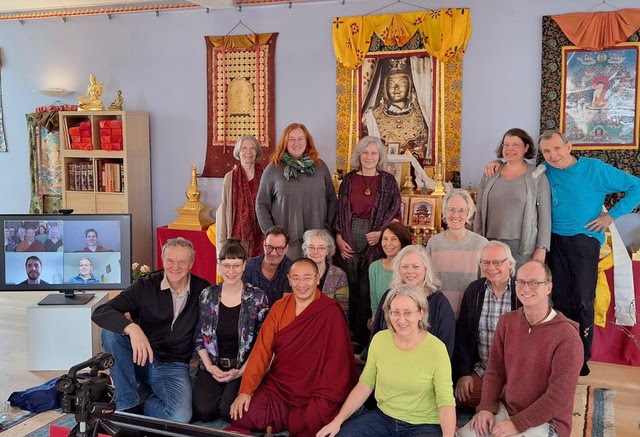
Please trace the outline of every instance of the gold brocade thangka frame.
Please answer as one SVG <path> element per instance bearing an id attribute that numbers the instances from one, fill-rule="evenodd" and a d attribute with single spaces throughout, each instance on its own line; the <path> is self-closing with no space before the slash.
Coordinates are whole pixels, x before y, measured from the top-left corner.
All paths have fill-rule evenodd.
<path id="1" fill-rule="evenodd" d="M 254 135 L 263 147 L 262 164 L 266 165 L 270 154 L 275 146 L 275 128 L 274 105 L 275 91 L 274 58 L 277 33 L 224 36 L 206 36 L 207 58 L 207 146 L 206 159 L 203 173 L 203 177 L 222 177 L 239 162 L 232 156 L 233 148 L 238 138 L 244 135 Z"/>
<path id="2" fill-rule="evenodd" d="M 337 133 L 336 170 L 348 171 L 351 153 L 363 133 L 362 112 L 362 90 L 361 85 L 362 67 L 367 57 L 379 55 L 395 58 L 430 55 L 432 62 L 433 81 L 429 96 L 422 101 L 432 100 L 432 112 L 424 116 L 428 125 L 430 116 L 432 130 L 428 134 L 432 141 L 433 155 L 432 162 L 426 164 L 431 166 L 441 162 L 447 171 L 459 171 L 460 157 L 462 83 L 462 58 L 471 33 L 470 11 L 466 8 L 450 8 L 440 10 L 368 16 L 336 17 L 333 21 L 333 44 L 336 57 Z"/>

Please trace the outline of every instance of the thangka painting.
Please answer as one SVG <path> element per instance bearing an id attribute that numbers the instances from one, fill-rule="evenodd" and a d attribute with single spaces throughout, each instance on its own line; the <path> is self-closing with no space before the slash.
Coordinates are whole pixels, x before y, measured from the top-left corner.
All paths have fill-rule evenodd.
<path id="1" fill-rule="evenodd" d="M 357 143 L 365 135 L 379 135 L 392 151 L 397 143 L 399 154 L 410 153 L 425 167 L 440 165 L 448 172 L 456 173 L 460 166 L 460 148 L 462 89 L 462 60 L 471 32 L 470 10 L 463 8 L 443 9 L 393 14 L 343 17 L 334 17 L 332 24 L 334 52 L 336 56 L 336 169 L 350 172 L 350 158 Z"/>
<path id="2" fill-rule="evenodd" d="M 263 147 L 262 162 L 265 166 L 270 154 L 275 146 L 275 115 L 274 58 L 277 33 L 224 36 L 205 36 L 207 51 L 207 146 L 206 158 L 202 177 L 222 177 L 239 162 L 233 157 L 233 147 L 240 136 L 253 135 Z"/>
<path id="3" fill-rule="evenodd" d="M 615 47 L 594 51 L 583 50 L 572 46 L 563 47 L 562 51 L 563 73 L 561 111 L 561 128 L 576 149 L 638 149 L 638 97 L 637 93 L 638 79 L 638 44 L 622 44 Z"/>
<path id="4" fill-rule="evenodd" d="M 432 58 L 425 52 L 418 54 L 398 54 L 398 51 L 384 54 L 369 54 L 359 69 L 359 93 L 361 125 L 360 137 L 371 135 L 380 137 L 386 145 L 399 144 L 397 154 L 411 153 L 422 166 L 431 166 L 435 164 L 436 151 L 434 145 L 435 141 L 435 71 Z"/>

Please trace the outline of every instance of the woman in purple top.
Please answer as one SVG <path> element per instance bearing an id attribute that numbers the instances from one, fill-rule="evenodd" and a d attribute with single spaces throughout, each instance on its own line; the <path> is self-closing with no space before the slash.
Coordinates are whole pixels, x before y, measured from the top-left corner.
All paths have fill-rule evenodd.
<path id="1" fill-rule="evenodd" d="M 400 212 L 401 201 L 399 189 L 394 176 L 384 170 L 386 163 L 386 154 L 382 140 L 373 136 L 366 136 L 356 146 L 351 166 L 354 170 L 346 174 L 340 185 L 337 210 L 334 225 L 336 240 L 349 282 L 349 323 L 355 341 L 364 347 L 369 337 L 367 326 L 370 315 L 370 305 L 368 269 L 370 264 L 382 256 L 380 245 L 381 229 L 388 223 L 395 219 L 399 221 L 401 217 Z"/>

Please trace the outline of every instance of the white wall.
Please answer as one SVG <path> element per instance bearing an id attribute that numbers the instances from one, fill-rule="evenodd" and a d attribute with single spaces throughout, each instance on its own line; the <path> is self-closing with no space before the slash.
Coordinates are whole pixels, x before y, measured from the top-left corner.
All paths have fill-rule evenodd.
<path id="1" fill-rule="evenodd" d="M 24 114 L 33 111 L 36 106 L 51 104 L 54 99 L 32 94 L 32 89 L 57 87 L 76 90 L 75 94 L 61 99 L 66 103 L 75 103 L 77 96 L 85 92 L 89 73 L 93 72 L 105 83 L 104 102 L 108 105 L 117 90 L 122 88 L 126 110 L 149 111 L 151 120 L 153 225 L 164 225 L 176 218 L 175 208 L 184 203 L 191 162 L 203 167 L 206 145 L 206 58 L 204 36 L 226 34 L 240 19 L 256 32 L 279 32 L 276 55 L 276 129 L 279 134 L 286 125 L 294 121 L 304 122 L 313 134 L 323 158 L 332 169 L 335 163 L 335 59 L 332 46 L 331 21 L 334 16 L 362 15 L 388 4 L 393 0 L 347 0 L 344 6 L 340 1 L 286 5 L 246 7 L 242 10 L 180 11 L 123 15 L 83 17 L 26 21 L 23 26 L 14 21 L 0 22 L 1 68 L 5 130 L 9 153 L 0 154 L 0 213 L 24 213 L 28 211 L 29 191 L 27 136 Z M 549 14 L 586 11 L 597 4 L 597 0 L 542 0 L 412 1 L 436 9 L 442 7 L 470 7 L 473 31 L 464 60 L 463 85 L 462 186 L 480 181 L 480 164 L 491 159 L 493 150 L 505 130 L 518 126 L 535 135 L 539 128 L 540 90 L 541 16 Z M 202 179 L 203 202 L 213 207 L 219 203 L 221 179 Z M 416 8 L 396 3 L 378 13 L 408 12 Z M 637 7 L 637 0 L 612 0 L 619 7 Z"/>

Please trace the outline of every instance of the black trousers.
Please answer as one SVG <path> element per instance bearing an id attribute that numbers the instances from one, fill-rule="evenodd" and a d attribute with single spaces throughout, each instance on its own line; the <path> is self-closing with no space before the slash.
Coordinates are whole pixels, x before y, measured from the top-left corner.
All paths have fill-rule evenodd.
<path id="1" fill-rule="evenodd" d="M 577 322 L 580 326 L 580 335 L 584 348 L 584 360 L 588 361 L 591 356 L 591 346 L 593 341 L 594 309 L 595 290 L 597 282 L 600 242 L 595 238 L 582 234 L 571 236 L 562 236 L 551 233 L 551 247 L 547 257 L 547 261 L 553 276 L 552 298 L 554 305 L 554 309 L 561 311 L 567 317 Z"/>
<path id="2" fill-rule="evenodd" d="M 220 418 L 230 422 L 230 407 L 237 395 L 242 378 L 238 378 L 226 383 L 217 382 L 207 370 L 198 369 L 194 383 L 193 396 L 193 421 L 210 422 Z"/>

